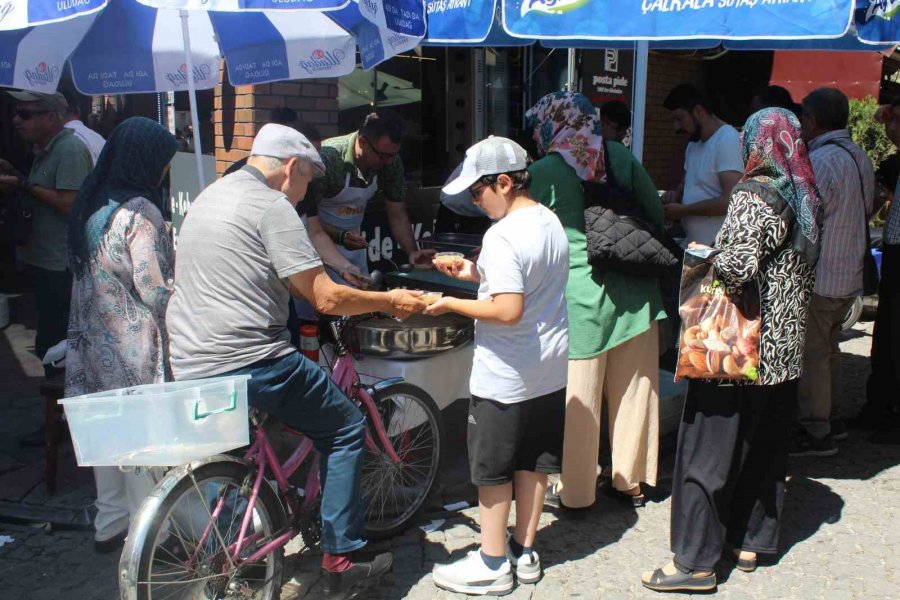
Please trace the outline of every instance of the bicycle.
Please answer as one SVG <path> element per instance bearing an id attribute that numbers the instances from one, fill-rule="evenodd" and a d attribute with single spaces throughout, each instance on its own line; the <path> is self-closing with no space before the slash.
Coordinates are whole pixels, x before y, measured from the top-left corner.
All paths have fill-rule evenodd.
<path id="1" fill-rule="evenodd" d="M 137 513 L 120 560 L 120 596 L 129 600 L 172 598 L 215 600 L 234 598 L 268 600 L 279 598 L 282 577 L 285 545 L 299 534 L 307 547 L 316 547 L 320 538 L 318 456 L 311 441 L 297 432 L 302 439 L 290 457 L 281 465 L 262 425 L 266 417 L 251 408 L 252 444 L 241 459 L 227 454 L 209 457 L 173 469 L 162 479 Z M 426 504 L 439 470 L 443 441 L 443 426 L 438 406 L 425 391 L 396 377 L 368 386 L 361 384 L 347 340 L 357 319 L 344 318 L 330 324 L 334 339 L 334 362 L 328 361 L 332 379 L 366 414 L 365 455 L 361 483 L 369 539 L 386 538 L 405 528 Z M 291 487 L 287 479 L 312 457 L 304 488 Z"/>

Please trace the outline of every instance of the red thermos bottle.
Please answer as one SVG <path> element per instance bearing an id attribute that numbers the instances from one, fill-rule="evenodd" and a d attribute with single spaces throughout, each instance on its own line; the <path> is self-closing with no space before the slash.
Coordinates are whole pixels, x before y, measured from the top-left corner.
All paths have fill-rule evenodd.
<path id="1" fill-rule="evenodd" d="M 317 324 L 304 324 L 299 328 L 300 338 L 300 352 L 315 363 L 318 364 L 319 360 L 319 351 L 318 328 Z"/>

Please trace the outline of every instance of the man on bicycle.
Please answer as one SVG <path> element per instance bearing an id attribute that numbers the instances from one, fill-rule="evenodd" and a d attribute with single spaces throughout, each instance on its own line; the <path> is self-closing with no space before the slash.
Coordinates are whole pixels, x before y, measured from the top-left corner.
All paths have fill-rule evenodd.
<path id="1" fill-rule="evenodd" d="M 364 579 L 376 577 L 391 568 L 391 553 L 380 554 L 369 562 L 354 562 L 350 553 L 366 545 L 359 479 L 364 451 L 364 416 L 317 365 L 303 356 L 291 344 L 287 324 L 289 295 L 307 299 L 320 313 L 344 315 L 381 311 L 403 318 L 426 308 L 415 292 L 396 289 L 388 292 L 367 292 L 334 283 L 327 275 L 295 210 L 315 172 L 324 173 L 324 166 L 316 150 L 302 134 L 284 125 L 266 124 L 257 134 L 246 166 L 210 185 L 195 199 L 179 233 L 174 291 L 166 313 L 173 374 L 177 380 L 241 374 L 253 375 L 248 383 L 249 403 L 309 437 L 322 456 L 324 486 L 321 505 L 324 588 L 329 594 Z"/>

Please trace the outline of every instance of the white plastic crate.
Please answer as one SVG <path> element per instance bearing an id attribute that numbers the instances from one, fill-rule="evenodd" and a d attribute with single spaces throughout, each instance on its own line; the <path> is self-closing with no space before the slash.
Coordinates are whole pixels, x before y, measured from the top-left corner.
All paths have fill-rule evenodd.
<path id="1" fill-rule="evenodd" d="M 62 399 L 59 403 L 64 406 L 79 466 L 167 466 L 184 464 L 196 459 L 241 447 L 249 444 L 247 385 L 250 375 L 233 376 L 145 385 Z"/>

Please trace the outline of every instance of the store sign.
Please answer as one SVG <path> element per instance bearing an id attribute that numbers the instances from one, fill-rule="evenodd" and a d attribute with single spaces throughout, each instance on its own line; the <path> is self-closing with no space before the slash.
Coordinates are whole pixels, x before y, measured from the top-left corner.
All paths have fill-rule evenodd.
<path id="1" fill-rule="evenodd" d="M 629 50 L 607 49 L 603 50 L 585 50 L 582 55 L 582 93 L 589 97 L 593 104 L 597 107 L 606 102 L 616 100 L 623 102 L 628 108 L 632 105 L 634 53 Z"/>
<path id="2" fill-rule="evenodd" d="M 402 261 L 406 260 L 405 255 L 392 234 L 386 211 L 382 206 L 367 211 L 360 231 L 368 242 L 367 256 L 369 263 L 370 269 L 376 268 L 385 271 L 392 271 L 396 269 L 391 262 L 399 263 L 403 254 Z M 437 207 L 434 203 L 408 202 L 407 209 L 415 240 L 433 236 L 434 215 Z"/>
<path id="3" fill-rule="evenodd" d="M 177 240 L 179 231 L 192 202 L 201 192 L 197 171 L 195 154 L 186 152 L 177 152 L 172 160 L 170 172 L 170 200 L 173 246 L 177 251 Z M 204 172 L 204 178 L 208 185 L 217 179 L 215 157 L 211 155 L 202 155 L 201 159 Z"/>

